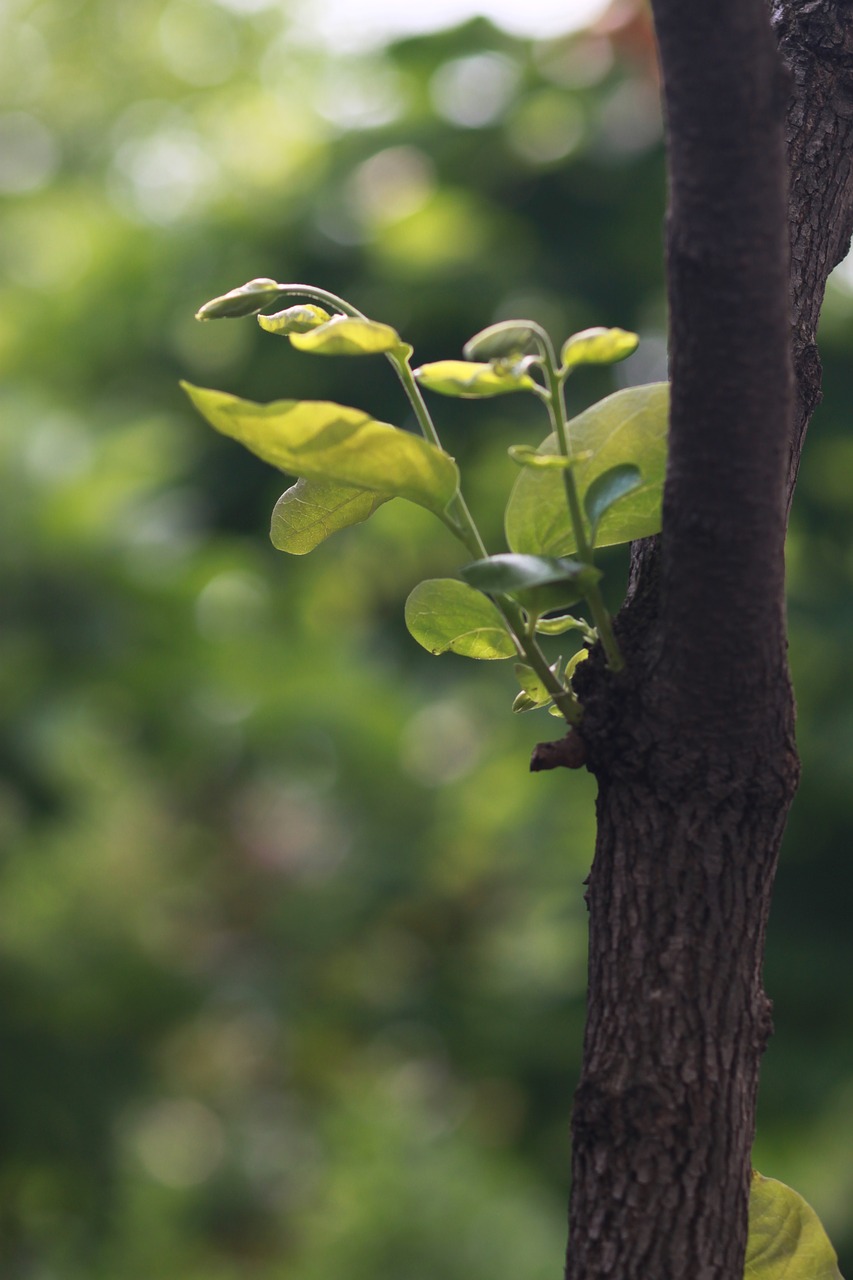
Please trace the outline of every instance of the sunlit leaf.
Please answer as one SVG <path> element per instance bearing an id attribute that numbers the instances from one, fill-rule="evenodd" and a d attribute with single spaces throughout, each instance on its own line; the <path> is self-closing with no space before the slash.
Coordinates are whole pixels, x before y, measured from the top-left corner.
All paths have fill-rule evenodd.
<path id="1" fill-rule="evenodd" d="M 530 322 L 522 320 L 507 320 L 489 326 L 476 334 L 465 345 L 463 350 L 466 360 L 487 360 L 519 356 L 537 352 L 539 347 L 535 328 Z"/>
<path id="2" fill-rule="evenodd" d="M 513 711 L 530 710 L 546 706 L 552 701 L 552 695 L 536 672 L 529 665 L 522 663 L 517 663 L 514 667 L 514 671 L 522 691 L 513 704 Z M 555 663 L 551 664 L 550 671 L 556 676 L 562 661 L 560 657 Z M 522 698 L 525 705 L 521 705 Z"/>
<path id="3" fill-rule="evenodd" d="M 817 1215 L 800 1195 L 784 1184 L 753 1171 L 749 1207 L 749 1230 L 743 1280 L 841 1280 L 836 1254 Z"/>
<path id="4" fill-rule="evenodd" d="M 367 319 L 342 315 L 336 315 L 318 327 L 313 327 L 307 332 L 291 334 L 292 345 L 301 351 L 330 356 L 360 356 L 399 351 L 412 352 L 391 326 Z"/>
<path id="5" fill-rule="evenodd" d="M 482 593 L 455 579 L 431 579 L 419 584 L 408 597 L 405 608 L 406 625 L 414 638 L 431 653 L 440 654 L 451 651 L 468 657 L 485 660 L 504 659 L 516 655 L 516 648 L 497 609 Z"/>
<path id="6" fill-rule="evenodd" d="M 454 460 L 422 438 L 375 420 L 360 410 L 322 401 L 278 401 L 261 405 L 226 393 L 181 383 L 194 405 L 216 430 L 235 439 L 265 461 L 287 473 L 314 480 L 331 480 L 387 497 L 403 497 L 440 514 L 457 491 L 459 478 Z"/>
<path id="7" fill-rule="evenodd" d="M 270 278 L 256 278 L 243 285 L 205 303 L 196 313 L 196 319 L 205 321 L 222 318 L 237 318 L 256 314 L 284 293 L 284 287 Z"/>
<path id="8" fill-rule="evenodd" d="M 584 506 L 590 526 L 591 538 L 594 545 L 597 528 L 605 513 L 616 503 L 640 487 L 642 483 L 642 476 L 638 468 L 633 463 L 623 463 L 611 468 L 597 476 L 588 487 L 584 496 Z"/>
<path id="9" fill-rule="evenodd" d="M 586 622 L 569 614 L 552 618 L 538 618 L 535 627 L 537 633 L 554 636 L 563 634 L 571 630 L 585 631 L 589 628 Z"/>
<path id="10" fill-rule="evenodd" d="M 517 465 L 540 470 L 545 469 L 560 471 L 572 468 L 580 459 L 566 457 L 560 454 L 547 454 L 541 453 L 533 446 L 522 444 L 509 446 L 508 451 L 509 456 Z"/>
<path id="11" fill-rule="evenodd" d="M 589 657 L 589 650 L 585 648 L 580 648 L 569 660 L 565 669 L 564 677 L 567 682 L 570 682 L 578 666 Z"/>
<path id="12" fill-rule="evenodd" d="M 266 331 L 282 336 L 306 333 L 330 321 L 330 314 L 315 304 L 297 304 L 275 314 L 258 316 L 258 324 Z"/>
<path id="13" fill-rule="evenodd" d="M 308 553 L 335 532 L 368 519 L 389 498 L 363 489 L 350 487 L 331 480 L 301 478 L 278 499 L 272 513 L 270 535 L 272 544 L 279 550 L 298 555 Z"/>
<path id="14" fill-rule="evenodd" d="M 577 463 L 573 472 L 581 501 L 596 478 L 617 465 L 630 464 L 637 467 L 643 476 L 641 485 L 603 514 L 597 532 L 596 545 L 607 546 L 651 535 L 660 530 L 662 489 L 665 468 L 669 391 L 668 383 L 658 383 L 621 390 L 592 406 L 568 424 L 573 455 L 588 455 Z M 505 521 L 507 539 L 513 551 L 561 557 L 576 550 L 576 542 L 569 522 L 562 476 L 559 472 L 524 468 L 516 480 L 507 507 Z M 556 455 L 559 451 L 555 435 L 550 435 L 539 448 L 542 455 Z"/>
<path id="15" fill-rule="evenodd" d="M 501 363 L 471 363 L 464 361 L 447 360 L 424 365 L 414 371 L 414 375 L 420 384 L 428 389 L 445 395 L 466 398 L 485 398 L 516 391 L 533 389 L 537 385 L 525 371 L 526 362 L 521 360 L 520 365 L 505 365 Z"/>
<path id="16" fill-rule="evenodd" d="M 595 327 L 573 334 L 564 344 L 560 354 L 564 373 L 580 364 L 611 364 L 625 359 L 634 352 L 639 344 L 639 338 L 637 334 L 618 328 Z"/>

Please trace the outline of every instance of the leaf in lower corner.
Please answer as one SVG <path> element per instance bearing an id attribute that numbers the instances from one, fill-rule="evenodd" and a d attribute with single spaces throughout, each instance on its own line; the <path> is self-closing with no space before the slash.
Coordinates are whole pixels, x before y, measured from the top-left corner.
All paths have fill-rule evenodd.
<path id="1" fill-rule="evenodd" d="M 406 625 L 415 640 L 431 653 L 438 655 L 449 651 L 465 656 L 482 660 L 508 659 L 516 654 L 516 648 L 496 607 L 482 594 L 466 584 L 455 579 L 432 579 L 420 583 L 409 595 L 405 608 Z"/>
<path id="2" fill-rule="evenodd" d="M 440 515 L 458 490 L 459 476 L 454 460 L 426 440 L 385 423 L 379 422 L 360 410 L 322 401 L 279 401 L 261 405 L 225 393 L 181 383 L 194 405 L 215 429 L 236 440 L 265 461 L 287 473 L 313 480 L 324 480 L 366 490 L 386 498 L 403 497 Z"/>
<path id="3" fill-rule="evenodd" d="M 749 1208 L 749 1230 L 743 1280 L 842 1280 L 835 1252 L 816 1213 L 799 1194 L 781 1182 L 765 1177 L 754 1171 L 752 1175 Z"/>
<path id="4" fill-rule="evenodd" d="M 364 521 L 389 499 L 367 490 L 350 487 L 331 480 L 312 480 L 301 478 L 278 499 L 271 515 L 270 541 L 278 550 L 297 555 L 307 554 L 334 533 Z"/>

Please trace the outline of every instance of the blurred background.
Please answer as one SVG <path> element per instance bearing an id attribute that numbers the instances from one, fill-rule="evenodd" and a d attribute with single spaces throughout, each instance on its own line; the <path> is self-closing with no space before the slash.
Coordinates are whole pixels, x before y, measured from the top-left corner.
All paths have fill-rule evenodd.
<path id="1" fill-rule="evenodd" d="M 4 1280 L 419 1280 L 536 1280 L 559 1275 L 564 1244 L 569 1111 L 581 1046 L 586 938 L 582 888 L 594 844 L 594 787 L 588 775 L 527 774 L 531 745 L 560 731 L 548 715 L 510 716 L 515 687 L 509 667 L 427 656 L 405 633 L 401 603 L 419 578 L 455 572 L 460 552 L 437 520 L 400 501 L 302 559 L 278 555 L 267 542 L 269 511 L 288 481 L 206 428 L 179 393 L 179 377 L 252 397 L 334 398 L 410 426 L 406 405 L 387 362 L 305 357 L 247 320 L 198 325 L 192 315 L 203 301 L 257 275 L 316 282 L 402 330 L 420 361 L 457 356 L 470 334 L 500 317 L 533 316 L 561 339 L 593 323 L 637 328 L 644 343 L 626 365 L 573 380 L 574 405 L 665 373 L 662 225 L 665 180 L 651 32 L 642 3 L 525 5 L 497 26 L 457 3 L 396 15 L 387 6 L 245 0 L 6 0 L 0 9 L 0 469 L 0 661 L 1 1031 L 0 1272 Z M 853 268 L 841 267 L 829 285 L 822 336 L 826 392 L 806 451 L 790 540 L 791 645 L 804 771 L 780 870 L 766 969 L 778 1029 L 765 1059 L 756 1165 L 811 1199 L 853 1270 L 853 857 L 853 436 Z M 547 434 L 538 405 L 514 397 L 483 403 L 435 402 L 446 445 L 470 471 L 469 499 L 493 549 L 501 549 L 501 507 L 514 474 L 505 446 Z M 625 558 L 610 557 L 617 588 Z"/>

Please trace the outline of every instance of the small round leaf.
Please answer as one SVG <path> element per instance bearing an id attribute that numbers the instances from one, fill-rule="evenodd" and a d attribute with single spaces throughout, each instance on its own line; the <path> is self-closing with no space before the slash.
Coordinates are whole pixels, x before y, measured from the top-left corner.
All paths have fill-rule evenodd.
<path id="1" fill-rule="evenodd" d="M 618 328 L 595 327 L 574 334 L 565 342 L 561 352 L 562 370 L 563 375 L 579 364 L 611 364 L 625 359 L 634 352 L 639 344 L 639 338 L 637 334 Z"/>
<path id="2" fill-rule="evenodd" d="M 271 315 L 258 315 L 258 323 L 264 330 L 280 336 L 289 336 L 295 333 L 306 333 L 329 321 L 331 317 L 323 308 L 313 304 L 298 304 Z"/>
<path id="3" fill-rule="evenodd" d="M 362 356 L 408 349 L 396 331 L 390 326 L 367 319 L 342 315 L 336 315 L 318 327 L 313 327 L 307 332 L 294 332 L 291 336 L 292 345 L 299 350 L 316 354 L 332 356 Z"/>
<path id="4" fill-rule="evenodd" d="M 511 358 L 538 352 L 539 346 L 536 329 L 530 322 L 522 320 L 507 320 L 489 326 L 475 335 L 464 345 L 463 352 L 466 360 L 492 360 L 498 358 Z"/>
<path id="5" fill-rule="evenodd" d="M 204 321 L 223 318 L 237 318 L 256 314 L 284 293 L 284 287 L 270 278 L 256 278 L 243 285 L 205 303 L 196 313 L 196 319 Z"/>
<path id="6" fill-rule="evenodd" d="M 408 597 L 405 608 L 406 625 L 415 640 L 430 652 L 437 655 L 450 651 L 465 656 L 482 660 L 508 659 L 516 654 L 516 647 L 497 609 L 484 595 L 456 579 L 431 579 L 419 584 Z"/>
<path id="7" fill-rule="evenodd" d="M 424 365 L 414 371 L 414 375 L 420 384 L 430 390 L 445 395 L 466 398 L 485 398 L 517 391 L 535 389 L 537 384 L 526 372 L 527 361 L 523 360 L 514 365 L 498 361 L 494 363 L 470 363 L 463 361 L 447 360 Z"/>

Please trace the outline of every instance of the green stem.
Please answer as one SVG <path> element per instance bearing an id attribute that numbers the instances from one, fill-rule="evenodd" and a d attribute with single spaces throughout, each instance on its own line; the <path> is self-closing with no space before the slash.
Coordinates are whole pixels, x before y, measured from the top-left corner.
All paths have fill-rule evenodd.
<path id="1" fill-rule="evenodd" d="M 565 688 L 551 669 L 535 638 L 530 634 L 524 624 L 522 609 L 511 597 L 497 596 L 494 600 L 515 640 L 521 656 L 535 672 L 569 725 L 580 725 L 583 710 L 571 690 Z"/>
<path id="2" fill-rule="evenodd" d="M 561 454 L 567 459 L 572 457 L 572 445 L 568 430 L 563 381 L 559 376 L 552 349 L 543 353 L 548 392 L 548 410 L 558 441 Z M 584 593 L 609 666 L 615 673 L 624 669 L 624 663 L 599 586 L 596 582 Z M 593 548 L 587 536 L 573 469 L 567 466 L 562 473 L 568 509 L 575 536 L 579 560 L 590 565 L 594 564 Z"/>
<path id="3" fill-rule="evenodd" d="M 420 389 L 414 377 L 407 358 L 390 351 L 388 357 L 398 376 L 415 414 L 422 433 L 435 447 L 444 450 Z M 472 555 L 477 559 L 487 558 L 488 552 L 461 491 L 459 490 L 449 505 L 451 520 L 445 522 L 457 535 Z"/>

